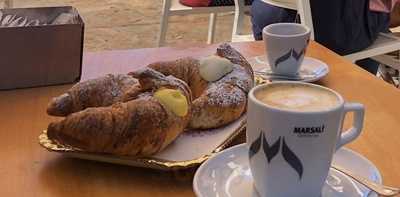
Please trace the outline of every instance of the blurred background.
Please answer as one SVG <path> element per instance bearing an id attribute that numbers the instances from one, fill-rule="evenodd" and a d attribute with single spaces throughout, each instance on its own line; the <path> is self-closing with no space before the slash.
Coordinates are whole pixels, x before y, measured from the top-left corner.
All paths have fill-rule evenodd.
<path id="1" fill-rule="evenodd" d="M 85 22 L 86 27 L 85 34 L 85 44 L 84 46 L 86 51 L 97 51 L 115 49 L 142 48 L 156 47 L 157 34 L 159 30 L 160 19 L 162 7 L 162 0 L 14 0 L 14 7 L 32 7 L 57 6 L 70 5 L 78 9 Z M 191 43 L 206 43 L 207 38 L 208 20 L 208 14 L 199 14 L 201 15 L 179 16 L 171 16 L 166 38 L 168 46 Z M 216 42 L 230 41 L 231 37 L 233 22 L 233 13 L 223 13 L 218 16 L 215 38 Z M 245 30 L 250 33 L 250 22 L 248 17 L 246 17 L 245 24 Z"/>

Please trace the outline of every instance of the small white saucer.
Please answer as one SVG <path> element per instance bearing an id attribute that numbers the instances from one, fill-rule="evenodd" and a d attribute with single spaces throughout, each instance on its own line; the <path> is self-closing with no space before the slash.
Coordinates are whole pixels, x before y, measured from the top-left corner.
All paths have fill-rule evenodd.
<path id="1" fill-rule="evenodd" d="M 329 73 L 329 68 L 327 64 L 317 59 L 310 57 L 304 57 L 298 76 L 299 77 L 304 79 L 298 81 L 309 82 L 314 82 L 319 80 L 325 76 Z M 267 58 L 264 54 L 263 56 L 257 56 L 249 59 L 249 62 L 255 70 L 264 71 L 269 71 L 271 70 L 267 60 Z M 273 80 L 281 80 L 279 79 L 274 79 L 270 78 Z M 304 77 L 306 76 L 313 76 L 311 77 Z"/>
<path id="2" fill-rule="evenodd" d="M 257 197 L 258 195 L 253 188 L 253 181 L 248 161 L 247 152 L 247 147 L 244 143 L 230 148 L 215 155 L 205 162 L 196 172 L 193 183 L 194 192 L 199 197 L 208 197 L 212 196 L 225 197 Z M 354 181 L 350 178 L 334 170 L 331 170 L 328 177 L 322 193 L 322 197 L 379 197 L 375 193 Z M 375 166 L 369 160 L 357 153 L 346 148 L 342 148 L 334 155 L 333 163 L 352 171 L 356 174 L 363 176 L 377 182 L 382 183 L 381 175 Z"/>

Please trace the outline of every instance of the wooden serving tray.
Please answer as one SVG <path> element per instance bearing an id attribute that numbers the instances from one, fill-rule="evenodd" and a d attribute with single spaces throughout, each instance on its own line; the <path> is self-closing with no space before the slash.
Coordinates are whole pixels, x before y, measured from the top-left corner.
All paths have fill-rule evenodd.
<path id="1" fill-rule="evenodd" d="M 83 159 L 125 165 L 148 168 L 163 170 L 177 170 L 191 168 L 199 165 L 214 154 L 219 152 L 225 148 L 239 133 L 245 129 L 246 115 L 243 115 L 242 117 L 226 126 L 220 128 L 207 130 L 188 130 L 183 133 L 171 144 L 164 150 L 157 154 L 147 158 L 135 158 L 127 156 L 118 156 L 107 154 L 90 153 L 74 148 L 61 145 L 49 139 L 48 138 L 46 129 L 39 137 L 39 144 L 49 151 L 60 153 L 67 156 Z"/>

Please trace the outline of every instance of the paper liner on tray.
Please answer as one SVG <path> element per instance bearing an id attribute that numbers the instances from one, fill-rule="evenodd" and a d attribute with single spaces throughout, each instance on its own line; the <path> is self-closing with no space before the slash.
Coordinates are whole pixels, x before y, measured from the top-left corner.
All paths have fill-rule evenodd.
<path id="1" fill-rule="evenodd" d="M 46 129 L 39 135 L 39 144 L 49 151 L 61 153 L 67 156 L 84 159 L 111 163 L 163 170 L 177 170 L 191 168 L 199 165 L 214 154 L 220 152 L 230 144 L 235 137 L 245 130 L 246 122 L 246 115 L 244 115 L 237 120 L 221 128 L 198 131 L 186 131 L 164 150 L 154 156 L 146 158 L 136 158 L 125 156 L 119 156 L 108 154 L 90 153 L 71 147 L 64 146 L 53 141 L 48 138 Z M 270 82 L 268 81 L 256 76 L 254 81 L 257 85 Z"/>
<path id="2" fill-rule="evenodd" d="M 104 162 L 141 167 L 164 170 L 177 170 L 190 168 L 199 165 L 214 154 L 224 149 L 245 127 L 246 116 L 244 116 L 224 127 L 209 130 L 199 131 L 186 131 L 164 150 L 157 154 L 146 158 L 137 158 L 126 156 L 119 156 L 108 154 L 94 153 L 90 153 L 71 147 L 64 146 L 56 142 L 49 139 L 45 130 L 39 135 L 39 144 L 49 151 L 56 152 L 69 156 L 77 158 Z"/>

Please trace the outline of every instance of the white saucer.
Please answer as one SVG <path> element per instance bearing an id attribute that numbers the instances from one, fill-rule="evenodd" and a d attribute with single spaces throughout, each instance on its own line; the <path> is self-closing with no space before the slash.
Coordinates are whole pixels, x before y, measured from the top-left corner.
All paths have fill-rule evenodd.
<path id="1" fill-rule="evenodd" d="M 329 73 L 329 68 L 327 64 L 317 59 L 310 57 L 304 57 L 299 73 L 299 77 L 304 78 L 303 80 L 299 80 L 299 81 L 308 82 L 313 82 L 317 81 L 325 76 Z M 249 62 L 255 70 L 264 71 L 270 71 L 270 67 L 268 63 L 267 58 L 264 54 L 263 56 L 257 56 L 249 59 Z M 304 77 L 302 76 L 307 76 L 305 75 L 313 75 L 313 77 Z M 279 79 L 272 79 L 275 80 L 281 80 Z"/>
<path id="2" fill-rule="evenodd" d="M 241 144 L 230 148 L 212 157 L 203 164 L 197 171 L 194 178 L 193 185 L 195 194 L 199 197 L 208 197 L 212 196 L 225 197 L 258 197 L 257 193 L 253 190 L 253 180 L 249 167 L 247 154 L 248 152 L 245 144 Z M 322 197 L 379 197 L 375 193 L 357 183 L 350 178 L 334 170 L 331 170 L 322 193 Z M 335 154 L 333 162 L 334 163 L 352 171 L 356 174 L 369 178 L 371 180 L 382 183 L 381 175 L 375 166 L 368 160 L 359 154 L 346 148 L 342 148 Z"/>

